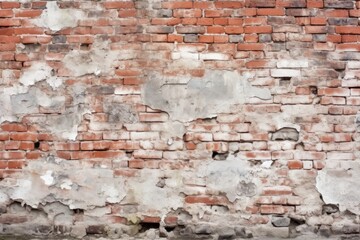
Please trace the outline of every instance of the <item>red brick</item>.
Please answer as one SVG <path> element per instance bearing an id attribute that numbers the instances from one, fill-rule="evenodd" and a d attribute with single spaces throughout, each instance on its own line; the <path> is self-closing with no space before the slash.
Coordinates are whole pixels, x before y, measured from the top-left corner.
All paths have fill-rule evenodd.
<path id="1" fill-rule="evenodd" d="M 349 16 L 352 17 L 360 17 L 360 10 L 359 9 L 357 10 L 350 10 L 349 12 Z"/>
<path id="2" fill-rule="evenodd" d="M 222 17 L 229 17 L 233 14 L 231 13 L 235 10 L 205 10 L 204 13 L 205 13 L 205 17 L 215 17 L 213 18 Z"/>
<path id="3" fill-rule="evenodd" d="M 347 10 L 333 9 L 335 10 L 328 10 L 325 12 L 325 16 L 328 17 L 348 17 L 349 15 L 349 11 Z"/>
<path id="4" fill-rule="evenodd" d="M 22 141 L 20 144 L 19 149 L 24 150 L 33 150 L 34 148 L 34 142 L 26 141 Z"/>
<path id="5" fill-rule="evenodd" d="M 220 34 L 225 33 L 225 28 L 221 26 L 209 26 L 205 29 L 207 29 L 206 32 L 210 34 Z"/>
<path id="6" fill-rule="evenodd" d="M 322 2 L 325 0 L 307 0 L 307 7 L 310 8 L 322 8 L 324 7 L 324 3 Z"/>
<path id="7" fill-rule="evenodd" d="M 7 150 L 18 150 L 20 147 L 20 143 L 22 142 L 18 141 L 7 141 L 6 143 L 5 141 L 4 149 Z"/>
<path id="8" fill-rule="evenodd" d="M 314 25 L 326 25 L 327 23 L 327 18 L 323 17 L 311 17 L 310 20 L 311 24 Z"/>
<path id="9" fill-rule="evenodd" d="M 173 16 L 176 18 L 200 18 L 202 15 L 202 10 L 200 9 L 177 9 L 173 10 Z"/>
<path id="10" fill-rule="evenodd" d="M 79 142 L 73 142 L 63 143 L 59 142 L 61 143 L 55 143 L 55 149 L 58 150 L 64 150 L 75 151 L 80 150 L 80 146 Z"/>
<path id="11" fill-rule="evenodd" d="M 265 214 L 284 214 L 286 211 L 284 207 L 280 205 L 262 205 L 260 208 L 260 213 Z"/>
<path id="12" fill-rule="evenodd" d="M 245 64 L 246 67 L 249 68 L 253 68 L 257 69 L 260 68 L 275 67 L 273 63 L 271 61 L 267 60 L 252 60 L 254 61 L 250 61 Z"/>
<path id="13" fill-rule="evenodd" d="M 214 43 L 227 43 L 229 41 L 229 37 L 226 35 L 215 35 L 213 36 L 214 38 Z"/>
<path id="14" fill-rule="evenodd" d="M 276 0 L 246 0 L 246 6 L 249 7 L 275 7 L 276 3 Z"/>
<path id="15" fill-rule="evenodd" d="M 244 32 L 244 28 L 239 26 L 229 26 L 225 27 L 225 33 L 230 34 L 240 34 Z"/>
<path id="16" fill-rule="evenodd" d="M 294 8 L 302 8 L 306 7 L 306 1 L 308 0 L 276 0 L 276 5 L 277 7 Z"/>
<path id="17" fill-rule="evenodd" d="M 110 9 L 123 9 L 134 8 L 134 2 L 130 1 L 116 1 L 112 2 L 108 1 L 103 3 L 105 8 Z"/>
<path id="18" fill-rule="evenodd" d="M 240 51 L 261 51 L 265 49 L 265 44 L 259 43 L 250 43 L 248 44 L 238 44 L 237 50 L 238 49 Z"/>
<path id="19" fill-rule="evenodd" d="M 250 18 L 245 18 L 244 21 L 244 25 L 266 25 L 267 19 L 266 17 L 248 17 Z"/>
<path id="20" fill-rule="evenodd" d="M 119 69 L 115 71 L 116 74 L 120 76 L 137 76 L 141 74 L 140 71 L 136 70 L 131 70 L 125 69 L 127 70 L 123 69 L 125 70 L 121 69 Z"/>
<path id="21" fill-rule="evenodd" d="M 15 17 L 31 18 L 35 18 L 38 17 L 42 14 L 42 10 L 22 10 L 20 11 L 16 11 L 15 13 Z"/>
<path id="22" fill-rule="evenodd" d="M 143 216 L 141 221 L 147 223 L 158 223 L 162 220 L 161 219 L 160 217 L 148 216 Z"/>
<path id="23" fill-rule="evenodd" d="M 121 9 L 117 12 L 119 12 L 119 17 L 122 18 L 136 17 L 136 15 L 137 11 L 134 9 L 132 9 L 122 10 Z"/>
<path id="24" fill-rule="evenodd" d="M 241 8 L 245 6 L 244 2 L 240 1 L 216 1 L 215 3 L 215 7 L 218 8 Z"/>
<path id="25" fill-rule="evenodd" d="M 245 33 L 271 33 L 272 31 L 272 26 L 245 26 L 244 31 L 245 29 Z"/>
<path id="26" fill-rule="evenodd" d="M 35 133 L 29 133 L 20 132 L 16 133 L 11 133 L 10 135 L 10 139 L 18 141 L 36 141 L 37 139 L 37 134 Z"/>
<path id="27" fill-rule="evenodd" d="M 346 88 L 321 88 L 319 89 L 318 90 L 318 95 L 335 96 L 350 96 L 350 89 Z"/>
<path id="28" fill-rule="evenodd" d="M 20 160 L 18 161 L 8 161 L 8 169 L 22 169 L 23 167 L 24 165 L 25 167 L 25 161 L 20 161 Z"/>
<path id="29" fill-rule="evenodd" d="M 229 19 L 227 18 L 214 18 L 214 25 L 228 25 Z"/>
<path id="30" fill-rule="evenodd" d="M 131 160 L 128 162 L 129 168 L 141 169 L 144 168 L 144 160 Z"/>
<path id="31" fill-rule="evenodd" d="M 178 221 L 178 217 L 177 216 L 173 216 L 169 215 L 171 216 L 166 216 L 164 220 L 165 224 L 168 226 L 176 226 Z"/>
<path id="32" fill-rule="evenodd" d="M 3 1 L 5 2 L 1 2 L 1 8 L 5 9 L 20 8 L 21 4 L 18 2 L 13 2 Z"/>
<path id="33" fill-rule="evenodd" d="M 213 20 L 215 19 L 211 18 L 198 18 L 197 21 L 197 25 L 209 25 L 207 26 L 213 25 Z"/>
<path id="34" fill-rule="evenodd" d="M 194 3 L 193 8 L 197 8 L 204 9 L 212 8 L 214 7 L 214 3 L 212 2 L 198 1 L 193 2 L 193 5 Z"/>
<path id="35" fill-rule="evenodd" d="M 327 41 L 330 42 L 334 43 L 338 43 L 342 41 L 342 37 L 341 35 L 333 34 L 329 34 L 327 37 Z"/>
<path id="36" fill-rule="evenodd" d="M 21 24 L 19 19 L 9 18 L 0 18 L 0 27 L 5 27 L 16 26 L 20 26 Z"/>
<path id="37" fill-rule="evenodd" d="M 187 2 L 163 2 L 162 5 L 163 8 L 176 9 L 189 9 L 193 8 L 193 2 L 189 1 L 185 1 Z"/>
<path id="38" fill-rule="evenodd" d="M 342 51 L 360 51 L 360 44 L 350 43 L 345 43 L 341 44 L 337 44 L 336 46 L 336 49 Z"/>
<path id="39" fill-rule="evenodd" d="M 306 26 L 305 29 L 305 33 L 312 34 L 327 33 L 328 31 L 328 27 L 324 26 Z"/>
<path id="40" fill-rule="evenodd" d="M 6 123 L 1 125 L 1 129 L 4 131 L 13 132 L 26 132 L 27 130 L 27 126 L 19 123 Z"/>
<path id="41" fill-rule="evenodd" d="M 214 36 L 210 35 L 200 35 L 199 38 L 199 42 L 202 43 L 213 43 L 214 41 Z"/>
<path id="42" fill-rule="evenodd" d="M 13 14 L 13 10 L 9 9 L 5 10 L 6 9 L 0 9 L 0 18 L 9 18 L 13 17 L 14 13 Z"/>
<path id="43" fill-rule="evenodd" d="M 21 159 L 25 158 L 25 152 L 9 151 L 0 151 L 0 160 L 3 159 Z"/>
<path id="44" fill-rule="evenodd" d="M 257 15 L 262 16 L 284 16 L 285 14 L 285 9 L 283 8 L 261 8 L 257 9 Z"/>
<path id="45" fill-rule="evenodd" d="M 258 42 L 258 35 L 256 34 L 245 34 L 244 38 L 244 42 L 249 43 L 254 43 Z"/>
<path id="46" fill-rule="evenodd" d="M 302 169 L 303 165 L 302 161 L 293 160 L 289 160 L 287 166 L 288 164 L 288 168 L 291 169 Z"/>

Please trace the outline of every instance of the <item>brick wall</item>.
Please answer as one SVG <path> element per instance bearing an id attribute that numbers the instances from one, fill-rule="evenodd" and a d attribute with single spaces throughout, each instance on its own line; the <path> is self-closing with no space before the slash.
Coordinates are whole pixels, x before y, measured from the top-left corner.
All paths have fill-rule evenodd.
<path id="1" fill-rule="evenodd" d="M 199 236 L 222 239 L 258 236 L 288 237 L 307 234 L 320 236 L 359 234 L 360 165 L 358 159 L 359 140 L 360 70 L 360 2 L 348 0 L 267 0 L 205 1 L 112 1 L 108 0 L 42 1 L 0 1 L 0 229 L 2 234 L 70 234 L 76 237 L 97 234 L 119 237 L 133 235 L 146 238 L 182 236 L 188 238 Z"/>

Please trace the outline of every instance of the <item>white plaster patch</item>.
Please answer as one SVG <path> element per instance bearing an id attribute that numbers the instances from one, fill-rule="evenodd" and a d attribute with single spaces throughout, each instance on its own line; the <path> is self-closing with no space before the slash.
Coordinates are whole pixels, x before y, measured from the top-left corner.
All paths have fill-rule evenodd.
<path id="1" fill-rule="evenodd" d="M 201 167 L 198 172 L 198 177 L 202 177 L 206 179 L 206 184 L 207 188 L 213 191 L 226 193 L 226 195 L 229 201 L 234 202 L 237 198 L 242 198 L 242 200 L 246 201 L 245 197 L 252 197 L 260 192 L 261 181 L 255 177 L 257 170 L 251 169 L 249 163 L 233 155 L 229 155 L 225 161 L 213 161 Z"/>
<path id="2" fill-rule="evenodd" d="M 54 202 L 58 201 L 72 209 L 80 208 L 86 210 L 94 209 L 96 207 L 104 207 L 108 202 L 113 203 L 118 203 L 126 196 L 126 190 L 124 184 L 124 179 L 118 178 L 114 178 L 112 170 L 96 168 L 87 168 L 78 161 L 59 161 L 58 159 L 50 158 L 49 159 L 30 162 L 18 180 L 14 181 L 0 181 L 0 189 L 5 190 L 8 194 L 10 199 L 18 201 L 36 208 L 41 204 L 45 205 L 50 202 Z M 67 176 L 61 181 L 57 182 L 55 176 Z"/>
<path id="3" fill-rule="evenodd" d="M 270 169 L 273 162 L 274 161 L 264 161 L 261 165 L 261 167 L 266 169 Z"/>
<path id="4" fill-rule="evenodd" d="M 61 189 L 70 190 L 71 190 L 73 184 L 71 180 L 70 179 L 66 179 L 61 183 L 60 187 Z"/>
<path id="5" fill-rule="evenodd" d="M 50 77 L 46 79 L 46 81 L 53 90 L 55 90 L 63 84 L 63 80 L 61 78 L 55 77 Z"/>
<path id="6" fill-rule="evenodd" d="M 33 63 L 27 70 L 26 68 L 23 74 L 20 78 L 19 81 L 25 86 L 29 86 L 33 85 L 37 82 L 45 80 L 51 76 L 51 67 L 46 64 L 47 63 L 39 62 L 35 62 L 37 63 Z"/>
<path id="7" fill-rule="evenodd" d="M 176 82 L 177 78 L 166 78 L 156 73 L 150 74 L 142 89 L 142 97 L 145 103 L 154 109 L 161 109 L 169 114 L 170 119 L 183 122 L 187 122 L 199 118 L 206 118 L 218 116 L 216 114 L 231 112 L 231 107 L 235 105 L 245 103 L 250 98 L 254 97 L 266 100 L 271 99 L 271 94 L 269 89 L 256 87 L 252 86 L 246 77 L 241 75 L 235 71 L 207 70 L 202 78 L 192 77 L 185 84 L 184 81 Z"/>
<path id="8" fill-rule="evenodd" d="M 183 184 L 183 177 L 181 171 L 168 171 L 167 174 L 153 171 L 144 168 L 141 172 L 141 177 L 137 179 L 129 179 L 128 184 L 129 188 L 126 199 L 123 201 L 130 201 L 139 204 L 139 210 L 146 210 L 153 209 L 159 211 L 163 214 L 165 214 L 172 209 L 180 208 L 183 204 L 183 199 L 177 194 Z M 164 175 L 168 176 L 165 182 L 165 186 L 161 188 L 157 186 L 159 179 Z"/>
<path id="9" fill-rule="evenodd" d="M 40 178 L 44 181 L 45 185 L 50 186 L 54 183 L 54 177 L 52 175 L 53 172 L 51 170 L 47 170 L 45 175 L 40 176 Z"/>
<path id="10" fill-rule="evenodd" d="M 340 211 L 348 210 L 356 214 L 360 214 L 360 205 L 359 201 L 360 197 L 360 193 L 358 190 L 360 187 L 360 167 L 356 167 L 354 164 L 353 169 L 328 169 L 326 168 L 321 171 L 319 171 L 316 180 L 316 187 L 318 191 L 322 194 L 322 198 L 326 204 L 338 204 Z"/>
<path id="11" fill-rule="evenodd" d="M 119 195 L 119 191 L 113 186 L 103 186 L 102 190 L 104 195 L 106 196 L 106 201 L 110 203 L 115 203 L 121 201 L 122 198 Z"/>
<path id="12" fill-rule="evenodd" d="M 76 27 L 78 23 L 78 20 L 84 17 L 85 17 L 85 15 L 82 11 L 74 9 L 62 9 L 58 6 L 56 1 L 49 1 L 46 6 L 47 10 L 44 10 L 39 19 L 34 19 L 33 23 L 40 27 L 45 27 L 50 29 L 53 31 L 58 31 L 64 28 L 72 27 Z"/>
<path id="13" fill-rule="evenodd" d="M 109 75 L 113 74 L 115 69 L 114 65 L 116 61 L 121 59 L 121 57 L 124 53 L 119 51 L 111 50 L 109 47 L 109 42 L 101 40 L 96 40 L 92 46 L 91 50 L 72 50 L 64 57 L 63 62 L 66 68 L 71 71 L 72 75 L 76 77 L 83 76 L 89 74 L 93 74 L 96 76 L 105 75 Z M 132 52 L 128 52 L 129 56 L 133 56 Z"/>

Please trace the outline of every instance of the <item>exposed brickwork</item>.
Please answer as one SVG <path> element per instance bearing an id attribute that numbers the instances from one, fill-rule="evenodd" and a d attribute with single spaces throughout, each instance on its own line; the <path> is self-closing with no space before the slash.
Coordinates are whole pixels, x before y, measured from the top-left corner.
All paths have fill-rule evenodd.
<path id="1" fill-rule="evenodd" d="M 360 2 L 348 0 L 248 0 L 224 1 L 114 1 L 104 0 L 94 1 L 77 0 L 73 1 L 0 1 L 0 175 L 3 180 L 0 189 L 0 223 L 10 228 L 0 228 L 6 234 L 23 233 L 17 226 L 26 226 L 40 234 L 51 232 L 81 237 L 87 234 L 108 234 L 115 229 L 121 229 L 117 236 L 137 234 L 139 229 L 156 228 L 163 237 L 179 236 L 212 235 L 222 239 L 236 237 L 266 236 L 285 237 L 313 233 L 324 236 L 339 234 L 358 234 L 360 230 L 357 218 L 349 215 L 347 209 L 355 215 L 360 214 L 358 198 L 348 195 L 359 186 L 359 168 L 359 150 L 360 64 Z M 45 212 L 48 217 L 38 222 L 33 214 L 22 212 L 19 202 Z M 60 203 L 67 218 L 59 219 L 44 206 Z M 109 184 L 109 178 L 123 183 L 108 189 L 99 187 L 103 181 Z M 30 192 L 27 197 L 11 189 L 25 189 L 24 180 L 29 180 Z M 102 191 L 89 190 L 81 192 L 81 187 L 93 185 Z M 77 197 L 65 191 L 73 191 L 95 202 Z M 57 160 L 62 161 L 63 170 L 53 168 Z M 97 179 L 93 182 L 79 180 L 82 176 Z M 332 192 L 325 184 L 340 188 Z M 108 198 L 96 202 L 100 195 Z M 146 236 L 153 237 L 149 230 Z"/>

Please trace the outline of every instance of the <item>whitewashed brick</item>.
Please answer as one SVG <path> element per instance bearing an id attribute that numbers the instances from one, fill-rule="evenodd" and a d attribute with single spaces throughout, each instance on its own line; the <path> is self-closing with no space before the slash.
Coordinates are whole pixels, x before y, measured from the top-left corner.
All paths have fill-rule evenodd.
<path id="1" fill-rule="evenodd" d="M 271 72 L 271 76 L 274 77 L 297 77 L 301 75 L 300 70 L 292 69 L 272 69 Z"/>
<path id="2" fill-rule="evenodd" d="M 286 60 L 281 60 L 277 62 L 277 67 L 280 68 L 305 68 L 309 66 L 309 64 L 307 60 L 297 60 L 290 59 Z"/>
<path id="3" fill-rule="evenodd" d="M 230 60 L 230 56 L 229 54 L 217 53 L 201 53 L 200 55 L 200 59 L 203 60 L 216 60 L 223 61 Z"/>

